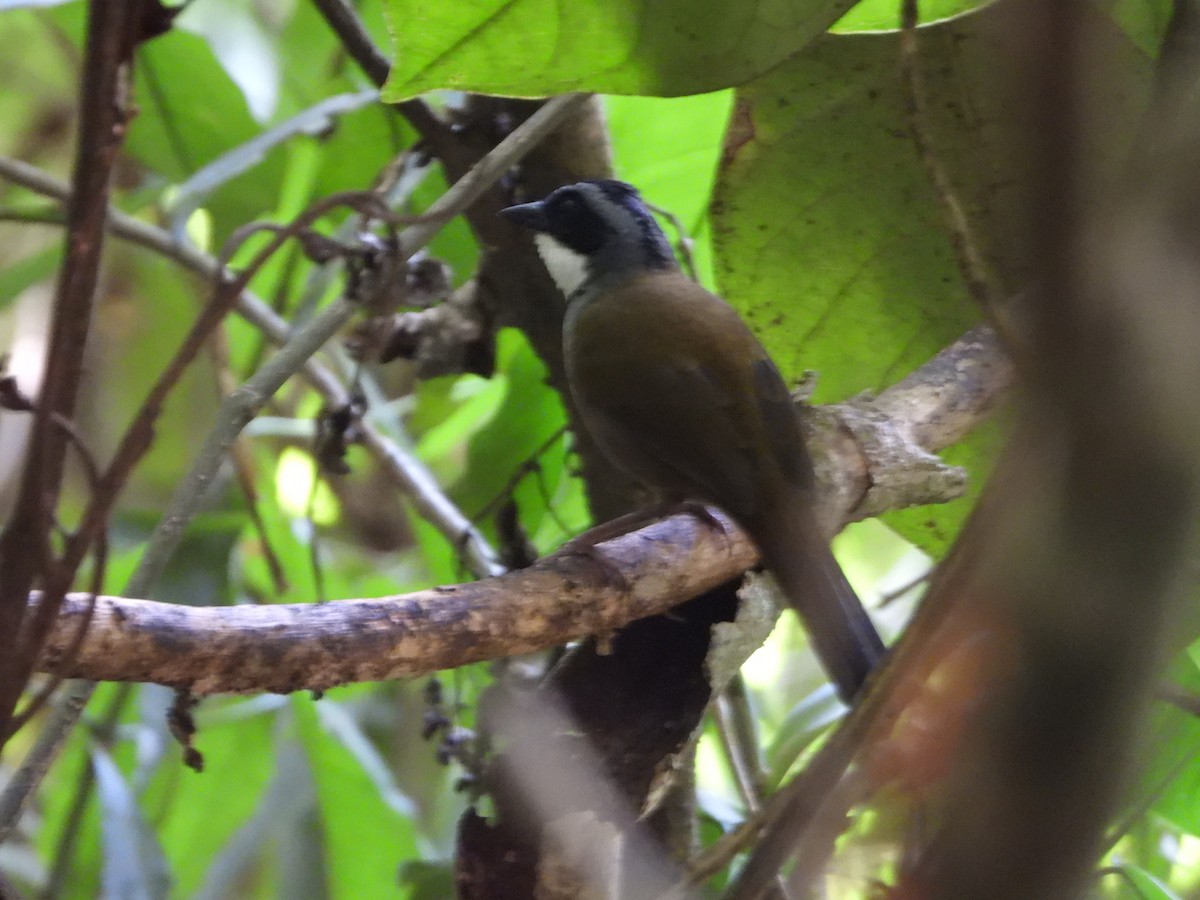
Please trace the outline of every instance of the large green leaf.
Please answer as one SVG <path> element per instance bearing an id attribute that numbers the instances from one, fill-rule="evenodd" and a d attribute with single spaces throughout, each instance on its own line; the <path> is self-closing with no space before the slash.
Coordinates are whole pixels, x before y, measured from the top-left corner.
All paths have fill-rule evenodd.
<path id="1" fill-rule="evenodd" d="M 604 100 L 617 176 L 635 184 L 649 201 L 667 209 L 692 231 L 706 213 L 720 155 L 723 135 L 734 97 L 731 91 L 668 99 L 652 97 L 609 97 Z"/>
<path id="2" fill-rule="evenodd" d="M 967 295 L 930 181 L 909 137 L 904 91 L 897 76 L 897 34 L 828 35 L 792 61 L 739 92 L 713 208 L 718 280 L 724 294 L 743 314 L 788 376 L 798 378 L 807 368 L 819 372 L 816 399 L 830 402 L 888 386 L 919 366 L 981 319 L 981 313 Z M 990 30 L 990 10 L 922 30 L 920 44 L 928 95 L 925 125 L 938 158 L 947 169 L 975 229 L 980 248 L 1006 290 L 1024 285 L 1021 263 L 1022 199 L 1013 185 L 1028 183 L 1007 130 L 1010 109 L 1001 55 Z M 936 555 L 942 551 L 969 509 L 968 500 L 904 513 L 887 519 L 905 536 Z M 995 435 L 984 432 L 955 449 L 950 460 L 967 467 L 977 488 L 991 456 Z M 1118 58 L 1123 94 L 1112 102 L 1114 121 L 1136 96 L 1141 57 L 1130 52 Z M 1110 35 L 1129 47 L 1110 20 L 1103 21 Z M 1117 156 L 1123 143 L 1114 139 L 1108 153 Z"/>
<path id="3" fill-rule="evenodd" d="M 243 95 L 222 68 L 204 39 L 183 32 L 173 31 L 144 45 L 138 56 L 136 94 L 141 111 L 130 128 L 126 149 L 142 164 L 171 183 L 182 181 L 208 162 L 257 135 L 261 129 L 250 114 Z M 255 218 L 273 206 L 278 193 L 283 155 L 278 150 L 268 155 L 261 164 L 229 181 L 214 196 L 220 207 L 215 229 L 220 241 L 233 228 Z"/>
<path id="4" fill-rule="evenodd" d="M 265 710 L 251 715 L 227 715 L 235 704 L 208 705 L 201 713 L 195 743 L 206 759 L 203 774 L 183 768 L 177 747 L 170 746 L 143 801 L 146 808 L 154 811 L 155 828 L 174 872 L 180 896 L 189 896 L 203 880 L 209 865 L 239 827 L 252 817 L 274 769 L 274 743 L 271 738 L 276 716 Z"/>
<path id="5" fill-rule="evenodd" d="M 733 90 L 694 96 L 668 99 L 653 97 L 608 97 L 605 106 L 617 176 L 636 185 L 648 201 L 668 211 L 679 221 L 691 243 L 691 251 L 699 279 L 711 289 L 714 285 L 711 245 L 709 238 L 708 212 L 725 130 L 734 98 Z M 671 223 L 663 223 L 674 243 L 678 237 Z"/>
<path id="6" fill-rule="evenodd" d="M 297 697 L 293 701 L 299 736 L 306 749 L 317 787 L 317 795 L 326 845 L 326 867 L 331 897 L 392 896 L 402 863 L 424 856 L 414 822 L 417 806 L 392 786 L 381 760 L 370 761 L 373 753 L 348 711 L 336 700 L 322 701 L 331 707 L 323 714 L 310 698 Z M 336 696 L 363 695 L 363 690 L 337 691 Z"/>
<path id="7" fill-rule="evenodd" d="M 222 153 L 253 136 L 258 130 L 241 93 L 222 68 L 204 39 L 181 32 L 171 32 L 145 45 L 138 57 L 136 90 L 141 114 L 132 122 L 125 149 L 154 171 L 172 180 L 180 180 Z"/>
<path id="8" fill-rule="evenodd" d="M 585 3 L 559 3 L 552 0 L 491 0 L 469 3 L 430 2 L 426 0 L 387 0 L 385 8 L 393 38 L 393 67 L 383 94 L 391 101 L 402 100 L 432 89 L 445 88 L 517 96 L 539 96 L 572 91 L 677 96 L 734 86 L 769 71 L 813 40 L 853 4 L 848 0 L 765 0 L 752 4 L 729 3 L 725 0 L 613 0 Z"/>
<path id="9" fill-rule="evenodd" d="M 171 876 L 163 851 L 130 783 L 106 751 L 97 745 L 92 752 L 97 794 L 102 810 L 104 857 L 103 888 L 106 896 L 115 897 L 160 898 L 166 896 Z"/>
<path id="10" fill-rule="evenodd" d="M 899 27 L 901 4 L 898 0 L 861 0 L 832 27 L 831 31 L 846 33 L 895 30 Z M 991 2 L 993 0 L 922 0 L 918 5 L 921 23 L 930 23 L 965 13 Z"/>

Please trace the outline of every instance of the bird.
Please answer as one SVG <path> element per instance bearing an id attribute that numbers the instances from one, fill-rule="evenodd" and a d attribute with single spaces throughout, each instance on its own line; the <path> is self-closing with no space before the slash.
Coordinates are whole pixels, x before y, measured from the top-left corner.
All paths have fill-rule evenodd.
<path id="1" fill-rule="evenodd" d="M 815 513 L 816 479 L 797 410 L 784 379 L 755 335 L 728 303 L 683 273 L 668 240 L 634 186 L 603 178 L 561 186 L 543 199 L 503 208 L 501 216 L 530 231 L 547 270 L 566 298 L 562 339 L 566 382 L 583 426 L 610 462 L 667 502 L 711 504 L 729 515 L 754 543 L 763 562 L 806 627 L 812 646 L 843 701 L 851 703 L 886 651 L 870 617 L 834 557 Z"/>

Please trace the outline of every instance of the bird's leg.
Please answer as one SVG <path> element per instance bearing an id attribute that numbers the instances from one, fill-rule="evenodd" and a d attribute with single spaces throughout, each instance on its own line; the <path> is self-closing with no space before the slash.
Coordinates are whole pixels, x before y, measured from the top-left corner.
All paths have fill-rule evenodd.
<path id="1" fill-rule="evenodd" d="M 685 500 L 672 504 L 669 511 L 673 513 L 686 513 L 691 515 L 702 523 L 721 533 L 725 537 L 729 536 L 731 532 L 727 522 L 715 513 L 713 509 L 701 501 L 693 500 Z"/>
<path id="2" fill-rule="evenodd" d="M 660 503 L 656 503 L 651 506 L 641 508 L 593 526 L 573 537 L 562 545 L 562 549 L 573 549 L 578 545 L 582 547 L 592 547 L 631 532 L 664 516 L 671 508 Z"/>
<path id="3" fill-rule="evenodd" d="M 598 552 L 597 545 L 629 533 L 667 516 L 677 514 L 689 514 L 728 537 L 730 532 L 728 525 L 701 501 L 666 499 L 594 526 L 565 542 L 557 552 L 561 554 L 586 556 L 604 568 L 609 575 L 609 582 L 627 585 L 624 577 L 617 568 Z"/>
<path id="4" fill-rule="evenodd" d="M 586 557 L 604 570 L 607 582 L 628 591 L 628 583 L 619 568 L 603 556 L 596 546 L 622 536 L 661 518 L 674 509 L 675 504 L 660 501 L 594 526 L 570 539 L 559 547 L 558 554 Z"/>
<path id="5" fill-rule="evenodd" d="M 597 545 L 617 538 L 661 517 L 661 512 L 656 503 L 654 507 L 639 509 L 594 526 L 566 541 L 556 552 L 561 555 L 570 555 L 586 557 L 605 571 L 607 583 L 619 586 L 624 590 L 628 590 L 628 583 L 618 567 L 605 558 L 597 549 Z"/>
<path id="6" fill-rule="evenodd" d="M 658 500 L 651 504 L 594 526 L 565 542 L 560 549 L 568 552 L 584 547 L 591 547 L 629 533 L 660 519 L 677 514 L 689 514 L 726 535 L 730 534 L 728 525 L 700 500 L 681 500 L 672 498 Z"/>

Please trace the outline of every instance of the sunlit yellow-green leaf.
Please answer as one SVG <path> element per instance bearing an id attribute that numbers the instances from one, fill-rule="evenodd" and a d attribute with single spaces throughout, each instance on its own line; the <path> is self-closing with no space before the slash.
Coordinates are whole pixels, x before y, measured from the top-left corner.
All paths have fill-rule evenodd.
<path id="1" fill-rule="evenodd" d="M 787 376 L 797 379 L 808 369 L 818 372 L 815 400 L 826 402 L 884 388 L 911 372 L 984 317 L 964 287 L 957 256 L 929 176 L 910 139 L 905 90 L 897 76 L 897 35 L 831 35 L 766 77 L 740 89 L 714 200 L 713 219 L 719 286 L 763 340 Z M 1020 155 L 1008 134 L 1015 106 L 1001 77 L 1003 55 L 990 30 L 990 12 L 986 11 L 922 30 L 920 64 L 925 74 L 927 101 L 923 126 L 975 233 L 972 239 L 988 265 L 1000 296 L 1022 284 L 1023 199 L 1014 185 L 1026 183 Z M 907 511 L 886 520 L 935 556 L 945 548 L 971 504 L 965 499 L 938 508 Z M 997 438 L 985 428 L 949 454 L 948 460 L 966 466 L 976 489 L 986 472 Z M 1131 66 L 1111 107 L 1136 110 L 1136 96 L 1128 88 L 1145 80 L 1135 56 L 1125 56 Z M 1123 144 L 1114 138 L 1107 152 L 1114 158 Z M 1109 21 L 1109 34 L 1121 39 Z"/>
<path id="2" fill-rule="evenodd" d="M 572 91 L 675 96 L 710 91 L 742 83 L 773 68 L 810 42 L 851 6 L 850 0 L 766 0 L 752 4 L 729 3 L 724 0 L 614 0 L 591 3 L 558 3 L 551 0 L 491 0 L 469 3 L 448 3 L 425 0 L 386 0 L 385 7 L 393 40 L 393 66 L 383 94 L 395 102 L 434 89 L 454 89 L 515 96 L 541 96 Z"/>
<path id="3" fill-rule="evenodd" d="M 845 33 L 895 30 L 899 28 L 901 3 L 897 0 L 862 0 L 832 26 L 831 31 Z M 994 0 L 922 0 L 917 4 L 921 23 L 929 23 L 959 15 L 985 5 Z"/>

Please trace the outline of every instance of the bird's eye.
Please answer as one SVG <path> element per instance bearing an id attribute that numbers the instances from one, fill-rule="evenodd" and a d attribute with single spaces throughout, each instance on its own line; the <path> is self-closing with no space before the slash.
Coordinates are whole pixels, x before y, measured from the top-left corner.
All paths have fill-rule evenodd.
<path id="1" fill-rule="evenodd" d="M 560 211 L 571 215 L 580 209 L 581 204 L 577 195 L 573 194 L 566 194 L 560 198 L 556 205 Z"/>
<path id="2" fill-rule="evenodd" d="M 549 201 L 547 210 L 552 232 L 563 244 L 580 253 L 587 254 L 595 252 L 604 242 L 608 229 L 587 197 L 577 190 L 566 189 L 559 192 Z"/>

